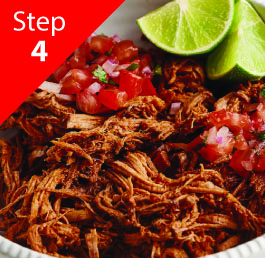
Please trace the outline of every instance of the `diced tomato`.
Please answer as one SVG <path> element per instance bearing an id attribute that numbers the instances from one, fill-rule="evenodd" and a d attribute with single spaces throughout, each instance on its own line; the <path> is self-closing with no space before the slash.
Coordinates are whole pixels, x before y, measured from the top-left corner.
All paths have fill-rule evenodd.
<path id="1" fill-rule="evenodd" d="M 202 147 L 198 152 L 207 160 L 211 162 L 213 162 L 221 156 L 216 147 L 216 145 L 207 145 L 206 147 Z"/>
<path id="2" fill-rule="evenodd" d="M 152 61 L 150 54 L 145 54 L 141 56 L 140 61 L 140 65 L 143 67 L 147 66 L 148 64 L 149 66 Z"/>
<path id="3" fill-rule="evenodd" d="M 265 103 L 265 99 L 263 95 L 262 95 L 260 91 L 259 98 L 259 102 L 261 103 Z M 262 92 L 264 90 L 264 86 L 263 88 Z"/>
<path id="4" fill-rule="evenodd" d="M 227 111 L 223 109 L 224 110 L 215 111 L 210 113 L 209 116 L 210 122 L 217 127 L 226 126 L 232 130 L 233 131 L 238 132 L 246 126 L 250 124 L 251 123 L 250 119 L 248 115 L 241 114 L 230 112 Z"/>
<path id="5" fill-rule="evenodd" d="M 106 84 L 104 85 L 105 87 L 103 88 L 110 90 L 115 90 L 120 88 L 116 86 L 111 84 Z"/>
<path id="6" fill-rule="evenodd" d="M 229 155 L 233 150 L 234 144 L 235 142 L 233 138 L 231 133 L 228 128 L 224 126 L 219 129 L 218 131 L 214 125 L 209 131 L 205 131 L 202 135 L 198 137 L 193 141 L 188 146 L 194 149 L 200 148 L 198 151 L 205 159 L 211 162 L 212 162 L 221 157 L 225 155 Z M 201 148 L 200 144 L 204 146 Z"/>
<path id="7" fill-rule="evenodd" d="M 209 114 L 210 123 L 216 126 L 207 131 L 206 131 L 199 137 L 198 137 L 188 145 L 194 149 L 201 147 L 198 152 L 207 160 L 212 162 L 223 155 L 225 155 L 233 153 L 232 158 L 229 165 L 239 174 L 243 176 L 248 176 L 251 171 L 258 172 L 265 172 L 265 142 L 263 139 L 263 134 L 265 131 L 265 102 L 262 101 L 256 105 L 252 104 L 252 107 L 250 107 L 249 112 L 255 111 L 252 115 L 235 113 L 224 110 L 215 111 Z M 233 132 L 234 136 L 229 132 L 228 128 Z M 234 152 L 233 148 L 237 149 Z"/>
<path id="8" fill-rule="evenodd" d="M 111 109 L 116 110 L 123 106 L 126 103 L 127 99 L 127 94 L 125 91 L 121 91 L 117 88 L 115 89 L 102 89 L 99 91 L 98 98 L 100 102 L 101 103 L 105 106 Z"/>
<path id="9" fill-rule="evenodd" d="M 138 53 L 138 49 L 131 40 L 121 40 L 116 36 L 112 38 L 102 35 L 97 35 L 92 37 L 87 41 L 83 42 L 74 53 L 72 57 L 58 68 L 54 73 L 55 79 L 60 82 L 60 94 L 71 95 L 72 100 L 76 95 L 77 107 L 81 110 L 88 113 L 94 113 L 101 112 L 102 108 L 116 110 L 123 105 L 128 100 L 138 96 L 158 95 L 151 81 L 152 77 L 152 72 L 150 67 L 151 57 L 148 53 L 139 57 Z M 95 109 L 91 106 L 96 103 Z"/>
<path id="10" fill-rule="evenodd" d="M 142 93 L 143 85 L 143 78 L 132 73 L 128 71 L 124 70 L 122 70 L 120 76 L 120 83 L 119 88 L 121 91 L 125 91 L 128 95 L 128 99 L 131 99 L 138 96 Z"/>
<path id="11" fill-rule="evenodd" d="M 224 109 L 221 110 L 212 112 L 209 115 L 209 119 L 212 125 L 217 126 L 221 126 L 226 122 L 224 121 L 229 122 L 230 122 L 230 118 L 227 111 Z"/>
<path id="12" fill-rule="evenodd" d="M 60 81 L 68 72 L 71 68 L 70 64 L 68 60 L 67 60 L 57 68 L 53 73 L 53 75 L 56 81 L 59 82 L 60 82 Z"/>
<path id="13" fill-rule="evenodd" d="M 244 129 L 244 137 L 248 140 L 252 140 L 253 138 L 255 139 L 252 132 L 254 131 L 259 132 L 264 130 L 265 128 L 265 123 L 263 119 L 260 115 L 260 113 L 261 112 L 257 111 L 250 116 L 251 124 L 245 128 Z"/>
<path id="14" fill-rule="evenodd" d="M 85 57 L 78 54 L 74 54 L 70 59 L 70 64 L 72 69 L 76 69 L 74 68 L 80 69 L 84 69 L 84 68 L 86 65 L 86 59 Z"/>
<path id="15" fill-rule="evenodd" d="M 69 77 L 65 77 L 61 82 L 62 88 L 61 86 L 60 94 L 65 94 L 70 95 L 75 94 L 79 92 L 83 89 L 81 85 L 75 80 L 70 76 Z"/>
<path id="16" fill-rule="evenodd" d="M 86 62 L 87 61 L 93 60 L 91 59 L 93 58 L 90 52 L 91 51 L 90 48 L 89 43 L 86 41 L 85 41 L 75 50 L 75 54 L 77 54 L 86 58 Z"/>
<path id="17" fill-rule="evenodd" d="M 142 91 L 140 95 L 142 96 L 146 96 L 157 95 L 156 89 L 154 87 L 150 79 L 148 78 L 143 78 L 143 80 Z"/>
<path id="18" fill-rule="evenodd" d="M 78 93 L 77 92 L 76 99 L 76 104 L 78 109 L 86 113 L 91 114 L 95 114 L 99 112 L 100 112 L 101 106 L 100 101 L 99 103 L 97 95 L 93 94 L 87 89 L 85 89 L 85 90 Z"/>
<path id="19" fill-rule="evenodd" d="M 262 150 L 256 154 L 256 158 L 254 164 L 253 163 L 254 171 L 259 172 L 264 172 L 265 170 L 265 149 Z"/>
<path id="20" fill-rule="evenodd" d="M 240 135 L 235 136 L 235 142 L 234 147 L 239 150 L 246 150 L 250 147 L 249 146 L 246 140 L 242 134 L 238 134 Z"/>
<path id="21" fill-rule="evenodd" d="M 110 51 L 114 44 L 113 39 L 110 37 L 109 37 L 102 35 L 98 35 L 93 37 L 92 37 L 89 44 L 91 49 L 96 52 L 103 54 L 106 52 Z"/>
<path id="22" fill-rule="evenodd" d="M 263 122 L 265 122 L 265 103 L 260 103 L 257 108 L 257 113 L 258 117 L 262 118 Z"/>
<path id="23" fill-rule="evenodd" d="M 189 148 L 196 150 L 202 147 L 203 142 L 204 144 L 205 138 L 204 139 L 202 135 L 199 135 L 199 136 L 195 138 L 192 142 L 188 143 Z"/>
<path id="24" fill-rule="evenodd" d="M 120 76 L 120 72 L 118 71 L 113 72 L 110 76 L 112 81 L 112 83 L 113 83 L 117 85 L 121 84 L 120 83 L 120 78 L 119 74 Z M 116 72 L 117 74 L 115 74 Z M 117 75 L 118 73 L 119 75 Z"/>
<path id="25" fill-rule="evenodd" d="M 101 55 L 98 57 L 94 60 L 93 59 L 93 64 L 103 65 L 109 58 L 109 57 L 105 55 Z"/>
<path id="26" fill-rule="evenodd" d="M 251 124 L 250 117 L 248 115 L 235 113 L 230 113 L 229 111 L 230 121 L 230 125 L 224 124 L 230 128 L 230 126 L 232 131 L 234 128 L 239 130 L 244 128 L 250 124 Z"/>
<path id="27" fill-rule="evenodd" d="M 123 40 L 119 42 L 113 47 L 113 54 L 116 55 L 120 63 L 129 63 L 133 61 L 133 59 L 137 58 L 138 54 L 138 49 L 131 40 Z"/>
<path id="28" fill-rule="evenodd" d="M 62 87 L 60 93 L 63 94 L 69 94 L 69 95 L 78 93 L 79 92 L 83 89 L 87 87 L 91 84 L 92 80 L 92 76 L 88 71 L 79 69 L 73 69 L 69 71 L 61 81 L 60 83 Z"/>
<path id="29" fill-rule="evenodd" d="M 92 74 L 93 71 L 97 68 L 98 64 L 91 64 L 87 69 L 88 73 L 91 74 Z"/>
<path id="30" fill-rule="evenodd" d="M 232 158 L 229 164 L 236 172 L 243 176 L 248 176 L 248 175 L 253 169 L 253 164 L 255 161 L 255 151 L 252 149 L 249 149 L 245 150 L 236 150 L 232 157 Z"/>
<path id="31" fill-rule="evenodd" d="M 232 135 L 227 127 L 223 126 L 217 131 L 216 127 L 214 127 L 209 130 L 206 142 L 206 147 L 204 147 L 200 150 L 199 151 L 205 159 L 206 159 L 211 162 L 215 161 L 216 159 L 225 155 L 229 155 L 233 150 L 234 144 L 234 140 L 232 137 Z"/>
<path id="32" fill-rule="evenodd" d="M 256 131 L 264 125 L 264 122 L 262 116 L 261 118 L 258 112 L 256 112 L 254 113 L 250 116 L 251 122 L 253 128 L 250 128 L 249 132 L 250 130 L 251 132 L 251 129 Z"/>

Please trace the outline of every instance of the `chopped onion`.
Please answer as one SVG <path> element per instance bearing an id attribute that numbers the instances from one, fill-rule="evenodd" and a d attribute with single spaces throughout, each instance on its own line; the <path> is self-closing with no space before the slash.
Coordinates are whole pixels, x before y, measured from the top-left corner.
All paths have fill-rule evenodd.
<path id="1" fill-rule="evenodd" d="M 259 103 L 257 107 L 257 111 L 260 111 L 261 112 L 263 108 L 263 104 L 261 103 Z"/>
<path id="2" fill-rule="evenodd" d="M 114 35 L 112 36 L 114 37 L 112 37 L 114 41 L 119 42 L 121 41 L 121 38 L 116 34 Z"/>
<path id="3" fill-rule="evenodd" d="M 172 103 L 171 106 L 169 113 L 171 115 L 175 115 L 180 108 L 182 103 L 180 102 L 174 102 L 176 103 Z"/>
<path id="4" fill-rule="evenodd" d="M 216 144 L 217 130 L 215 126 L 213 127 L 209 130 L 209 131 L 206 143 L 209 144 Z"/>
<path id="5" fill-rule="evenodd" d="M 102 67 L 107 74 L 108 74 L 112 73 L 117 66 L 113 60 L 107 60 L 102 66 Z"/>
<path id="6" fill-rule="evenodd" d="M 223 140 L 223 137 L 219 136 L 218 137 L 217 135 L 216 140 L 218 144 L 222 144 Z"/>
<path id="7" fill-rule="evenodd" d="M 57 98 L 63 101 L 72 102 L 74 102 L 76 99 L 75 95 L 71 95 L 61 94 L 55 94 Z"/>
<path id="8" fill-rule="evenodd" d="M 98 93 L 103 86 L 97 82 L 95 82 L 91 84 L 87 89 L 89 91 L 94 94 Z"/>
<path id="9" fill-rule="evenodd" d="M 39 89 L 44 90 L 50 93 L 52 93 L 59 94 L 62 86 L 61 85 L 57 83 L 54 83 L 46 81 L 42 83 L 39 87 Z"/>
<path id="10" fill-rule="evenodd" d="M 216 138 L 217 143 L 222 144 L 224 144 L 230 141 L 231 140 L 233 135 L 232 134 L 229 130 L 229 128 L 225 126 L 223 126 L 218 130 Z M 219 142 L 218 143 L 217 137 L 220 141 L 221 138 L 221 142 Z"/>
<path id="11" fill-rule="evenodd" d="M 148 76 L 152 75 L 152 72 L 150 67 L 148 66 L 147 66 L 143 68 L 142 72 L 143 74 Z"/>
<path id="12" fill-rule="evenodd" d="M 109 74 L 109 76 L 113 78 L 116 78 L 120 76 L 120 72 L 119 71 L 115 71 Z"/>

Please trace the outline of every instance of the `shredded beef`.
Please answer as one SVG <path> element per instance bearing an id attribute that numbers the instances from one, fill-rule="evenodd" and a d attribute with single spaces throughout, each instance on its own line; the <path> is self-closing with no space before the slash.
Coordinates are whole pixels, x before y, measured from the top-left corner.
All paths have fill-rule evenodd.
<path id="1" fill-rule="evenodd" d="M 216 102 L 212 93 L 204 87 L 204 75 L 201 66 L 192 59 L 167 59 L 163 71 L 164 75 L 158 88 L 158 96 L 142 96 L 129 100 L 117 113 L 100 116 L 95 116 L 79 113 L 70 101 L 63 101 L 56 93 L 49 93 L 40 89 L 32 94 L 1 126 L 1 130 L 16 127 L 19 132 L 16 137 L 8 141 L 4 139 L 0 140 L 0 228 L 10 240 L 39 252 L 57 257 L 108 258 L 112 257 L 157 258 L 191 258 L 200 257 L 224 250 L 245 242 L 265 233 L 265 198 L 264 194 L 265 179 L 263 175 L 252 172 L 245 178 L 235 173 L 229 165 L 230 155 L 210 163 L 204 161 L 187 143 L 199 134 L 200 129 L 208 126 L 208 115 L 210 111 L 225 109 L 229 111 L 241 113 L 250 109 L 264 86 L 263 81 L 241 85 L 238 90 L 223 97 Z M 181 102 L 180 109 L 173 115 L 168 113 L 173 102 Z"/>

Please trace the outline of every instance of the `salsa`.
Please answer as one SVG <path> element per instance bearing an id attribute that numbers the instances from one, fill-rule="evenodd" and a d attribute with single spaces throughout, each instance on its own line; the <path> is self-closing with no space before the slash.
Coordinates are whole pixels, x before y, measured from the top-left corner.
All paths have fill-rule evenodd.
<path id="1" fill-rule="evenodd" d="M 238 173 L 243 176 L 248 176 L 251 171 L 259 172 L 263 172 L 265 167 L 265 129 L 264 125 L 265 121 L 265 101 L 264 96 L 260 92 L 259 102 L 252 105 L 248 112 L 241 114 L 227 111 L 223 109 L 209 113 L 209 128 L 189 144 L 191 148 L 198 150 L 202 157 L 210 162 L 213 162 L 228 155 L 232 156 L 229 165 Z"/>
<path id="2" fill-rule="evenodd" d="M 129 100 L 135 97 L 139 96 L 156 95 L 156 90 L 152 83 L 153 74 L 158 70 L 152 66 L 152 60 L 150 54 L 139 54 L 139 50 L 131 40 L 121 40 L 117 35 L 110 37 L 103 35 L 94 35 L 82 44 L 74 53 L 70 59 L 65 61 L 53 74 L 56 81 L 60 83 L 61 87 L 60 94 L 72 95 L 76 95 L 76 105 L 79 110 L 91 114 L 95 114 L 103 112 L 107 110 L 117 110 L 125 104 Z"/>

